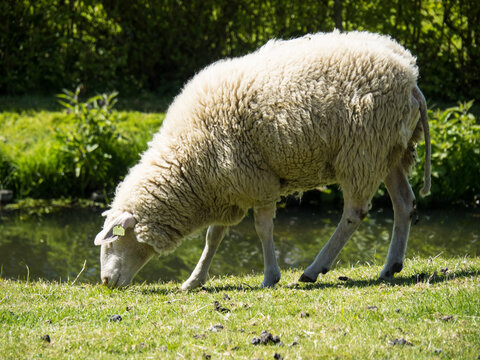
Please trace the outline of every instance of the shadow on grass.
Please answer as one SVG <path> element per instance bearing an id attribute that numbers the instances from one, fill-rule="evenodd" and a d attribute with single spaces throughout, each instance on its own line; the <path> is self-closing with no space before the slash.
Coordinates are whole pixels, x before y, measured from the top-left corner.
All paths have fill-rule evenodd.
<path id="1" fill-rule="evenodd" d="M 466 278 L 480 276 L 480 270 L 461 270 L 453 272 L 448 271 L 444 272 L 424 273 L 415 274 L 411 277 L 400 276 L 391 281 L 386 281 L 378 279 L 354 280 L 356 279 L 339 280 L 335 282 L 322 283 L 321 277 L 314 283 L 305 283 L 297 282 L 289 284 L 277 284 L 276 288 L 288 288 L 302 290 L 312 290 L 334 288 L 340 287 L 347 288 L 354 288 L 376 286 L 382 284 L 394 286 L 408 286 L 420 283 L 426 283 L 433 284 L 451 281 L 460 278 Z M 219 286 L 211 285 L 207 283 L 204 287 L 189 291 L 193 293 L 216 293 L 234 291 L 246 291 L 255 292 L 260 290 L 264 290 L 260 285 L 252 286 L 245 283 L 230 285 Z M 167 289 L 160 286 L 153 289 L 137 290 L 143 295 L 168 295 L 174 293 L 184 293 L 179 287 Z"/>
<path id="2" fill-rule="evenodd" d="M 341 286 L 345 288 L 368 287 L 383 284 L 394 286 L 396 285 L 405 286 L 414 285 L 420 283 L 426 283 L 433 284 L 445 282 L 460 278 L 468 278 L 480 275 L 480 271 L 478 270 L 465 271 L 464 269 L 459 271 L 453 272 L 448 271 L 439 273 L 435 272 L 431 273 L 421 273 L 415 274 L 409 277 L 399 276 L 390 281 L 387 281 L 379 279 L 374 279 L 358 280 L 352 279 L 344 280 L 340 280 L 334 283 L 322 283 L 321 279 L 315 283 L 297 283 L 291 287 L 306 290 L 311 290 L 337 287 Z"/>
<path id="3" fill-rule="evenodd" d="M 216 293 L 228 291 L 255 291 L 262 290 L 261 285 L 255 286 L 251 286 L 247 284 L 243 283 L 239 285 L 231 285 L 219 286 L 207 285 L 197 289 L 185 291 L 181 290 L 180 286 L 173 288 L 164 288 L 160 285 L 152 289 L 143 289 L 145 290 L 138 289 L 138 293 L 145 295 L 166 295 L 178 293 L 178 294 L 185 293 Z"/>

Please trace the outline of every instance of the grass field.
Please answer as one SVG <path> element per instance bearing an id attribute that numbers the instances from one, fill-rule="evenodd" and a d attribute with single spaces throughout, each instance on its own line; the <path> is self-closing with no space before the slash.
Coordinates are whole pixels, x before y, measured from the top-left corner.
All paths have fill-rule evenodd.
<path id="1" fill-rule="evenodd" d="M 333 270 L 314 284 L 295 283 L 302 271 L 290 270 L 282 272 L 282 281 L 273 289 L 260 289 L 261 276 L 212 278 L 200 291 L 180 292 L 178 283 L 142 284 L 119 290 L 112 290 L 103 286 L 82 284 L 80 275 L 77 281 L 66 283 L 15 281 L 0 278 L 0 358 L 5 359 L 101 359 L 127 358 L 132 359 L 219 359 L 223 358 L 242 359 L 366 359 L 377 358 L 400 359 L 480 359 L 480 258 L 448 259 L 435 258 L 407 260 L 402 273 L 391 283 L 376 281 L 380 266 L 367 266 Z M 273 336 L 261 335 L 264 330 Z"/>

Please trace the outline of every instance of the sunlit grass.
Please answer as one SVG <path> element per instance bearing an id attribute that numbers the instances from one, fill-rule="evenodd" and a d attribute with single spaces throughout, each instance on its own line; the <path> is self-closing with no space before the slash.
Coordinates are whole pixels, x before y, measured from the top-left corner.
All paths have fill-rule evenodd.
<path id="1" fill-rule="evenodd" d="M 273 289 L 260 289 L 261 276 L 222 277 L 211 279 L 203 289 L 187 293 L 179 291 L 179 283 L 167 283 L 136 285 L 123 290 L 112 290 L 99 285 L 0 280 L 0 358 L 196 358 L 273 359 L 276 352 L 286 359 L 341 358 L 353 359 L 382 358 L 414 359 L 425 358 L 455 358 L 476 359 L 480 352 L 480 258 L 466 259 L 450 259 L 435 258 L 407 260 L 404 271 L 391 284 L 375 280 L 380 268 L 363 266 L 337 270 L 320 277 L 316 284 L 295 283 L 302 271 L 282 271 L 282 281 Z M 280 337 L 281 344 L 251 345 L 252 338 L 259 337 L 262 329 Z M 227 311 L 221 313 L 213 308 L 215 300 Z M 122 321 L 110 321 L 111 315 L 121 315 Z"/>

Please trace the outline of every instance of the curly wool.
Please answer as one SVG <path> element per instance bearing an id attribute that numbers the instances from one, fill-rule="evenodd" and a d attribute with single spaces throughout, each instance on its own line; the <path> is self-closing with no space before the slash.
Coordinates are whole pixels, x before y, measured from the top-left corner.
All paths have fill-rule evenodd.
<path id="1" fill-rule="evenodd" d="M 418 79 L 418 71 L 412 54 L 389 37 L 363 32 L 340 33 L 335 32 L 314 34 L 291 40 L 272 40 L 254 53 L 238 58 L 222 60 L 207 67 L 188 82 L 169 108 L 162 127 L 150 143 L 139 164 L 132 168 L 118 188 L 108 217 L 112 218 L 125 211 L 132 213 L 137 221 L 134 231 L 139 241 L 151 244 L 160 254 L 172 251 L 186 235 L 210 224 L 232 225 L 239 222 L 249 208 L 278 201 L 281 196 L 334 183 L 340 184 L 346 196 L 360 200 L 370 199 L 391 168 L 401 162 L 406 170 L 412 166 L 415 144 L 421 136 L 422 127 L 418 120 L 418 107 L 411 95 Z"/>

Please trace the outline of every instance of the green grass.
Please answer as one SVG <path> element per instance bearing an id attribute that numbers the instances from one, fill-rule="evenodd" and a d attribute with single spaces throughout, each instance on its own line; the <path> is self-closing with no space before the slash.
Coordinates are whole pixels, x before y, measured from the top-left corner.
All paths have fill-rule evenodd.
<path id="1" fill-rule="evenodd" d="M 0 146 L 4 147 L 6 153 L 13 158 L 33 158 L 38 157 L 39 161 L 45 155 L 45 151 L 60 145 L 55 137 L 56 131 L 68 131 L 73 127 L 72 119 L 66 116 L 64 112 L 53 112 L 42 111 L 38 112 L 26 112 L 22 113 L 10 112 L 0 112 Z M 153 135 L 159 128 L 164 117 L 165 113 L 143 113 L 132 111 L 120 111 L 118 114 L 118 119 L 115 124 L 119 133 L 130 141 L 140 147 L 145 147 L 147 142 L 150 141 Z"/>
<path id="2" fill-rule="evenodd" d="M 73 165 L 67 159 L 69 154 L 62 149 L 66 146 L 62 141 L 65 135 L 76 131 L 74 119 L 64 112 L 56 111 L 27 111 L 23 112 L 0 112 L 0 188 L 7 188 L 14 190 L 17 200 L 27 197 L 40 198 L 57 198 L 68 195 L 78 196 L 78 182 L 65 174 Z M 124 139 L 122 151 L 117 151 L 117 158 L 132 165 L 139 159 L 140 155 L 147 147 L 147 143 L 158 130 L 164 118 L 165 113 L 144 113 L 133 111 L 117 111 L 115 115 L 115 121 L 116 133 Z M 111 177 L 118 176 L 118 173 L 125 174 L 130 166 L 122 165 L 112 171 Z M 104 190 L 99 186 L 105 183 L 99 181 L 100 185 L 93 191 Z M 64 181 L 67 176 L 71 181 Z M 106 189 L 109 193 L 114 189 Z"/>
<path id="3" fill-rule="evenodd" d="M 204 358 L 273 359 L 276 352 L 286 359 L 364 359 L 377 358 L 414 359 L 433 358 L 477 359 L 480 354 L 480 259 L 449 259 L 435 258 L 407 260 L 403 271 L 392 284 L 376 281 L 380 266 L 338 269 L 320 277 L 316 284 L 295 284 L 301 272 L 292 270 L 282 272 L 282 281 L 273 289 L 260 289 L 261 276 L 227 277 L 211 279 L 203 289 L 187 293 L 179 291 L 179 283 L 142 284 L 118 291 L 98 285 L 0 280 L 0 358 L 110 359 L 119 358 L 199 359 Z M 259 335 L 263 329 L 280 337 L 281 345 L 252 345 L 251 340 Z M 214 300 L 231 311 L 223 313 L 214 310 Z M 121 315 L 122 321 L 117 322 L 108 321 L 113 314 Z M 404 339 L 408 344 L 390 344 L 395 339 Z M 208 329 L 218 324 L 224 327 L 216 332 Z M 41 339 L 48 334 L 51 342 Z M 338 276 L 347 276 L 348 280 L 340 280 Z"/>

